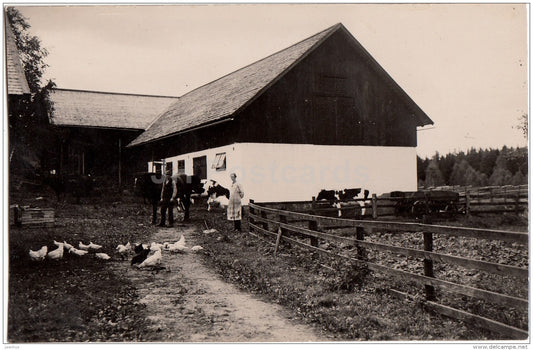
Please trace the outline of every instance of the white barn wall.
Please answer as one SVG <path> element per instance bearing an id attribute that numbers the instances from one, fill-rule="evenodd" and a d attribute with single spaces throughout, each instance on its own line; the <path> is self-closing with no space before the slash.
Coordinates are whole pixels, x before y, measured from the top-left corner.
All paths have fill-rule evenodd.
<path id="1" fill-rule="evenodd" d="M 167 163 L 172 161 L 173 167 L 173 172 L 175 175 L 178 171 L 178 160 L 185 160 L 185 174 L 193 174 L 193 158 L 206 156 L 207 166 L 207 179 L 216 181 L 226 187 L 230 185 L 231 181 L 229 177 L 229 173 L 227 170 L 230 166 L 235 166 L 236 162 L 240 162 L 236 156 L 236 149 L 235 144 L 216 148 L 183 154 L 178 156 L 170 157 L 165 159 Z M 226 170 L 218 171 L 212 168 L 212 165 L 218 153 L 226 153 Z"/>
<path id="2" fill-rule="evenodd" d="M 339 189 L 359 187 L 367 189 L 372 193 L 380 194 L 394 190 L 413 191 L 417 190 L 416 151 L 415 147 L 340 146 L 309 145 L 293 144 L 268 144 L 247 143 L 238 145 L 241 162 L 237 168 L 228 170 L 238 173 L 246 194 L 246 199 L 251 198 L 257 201 L 286 201 L 309 200 L 322 189 Z"/>
<path id="3" fill-rule="evenodd" d="M 207 155 L 207 179 L 215 180 L 225 187 L 229 187 L 231 183 L 229 173 L 235 172 L 244 189 L 245 195 L 244 202 L 247 203 L 250 198 L 259 201 L 287 201 L 310 200 L 312 196 L 316 196 L 321 189 L 339 189 L 359 187 L 367 189 L 372 193 L 380 194 L 394 190 L 405 191 L 413 191 L 417 190 L 416 151 L 414 147 L 343 146 L 342 146 L 334 146 L 291 144 L 238 143 L 230 145 L 167 158 L 165 162 L 173 162 L 173 171 L 177 173 L 177 160 L 185 159 L 185 173 L 193 174 L 193 158 Z M 217 153 L 226 152 L 226 171 L 217 171 L 211 167 Z"/>

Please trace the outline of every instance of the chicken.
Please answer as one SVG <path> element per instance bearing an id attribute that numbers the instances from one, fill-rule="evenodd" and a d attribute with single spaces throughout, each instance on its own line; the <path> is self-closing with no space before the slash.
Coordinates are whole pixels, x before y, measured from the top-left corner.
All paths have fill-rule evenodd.
<path id="1" fill-rule="evenodd" d="M 202 248 L 204 247 L 197 245 L 195 247 L 194 245 L 191 249 L 192 252 L 197 252 L 204 249 Z"/>
<path id="2" fill-rule="evenodd" d="M 83 250 L 87 250 L 91 247 L 88 245 L 83 244 L 80 240 L 79 244 L 79 248 Z"/>
<path id="3" fill-rule="evenodd" d="M 206 234 L 216 233 L 217 231 L 217 230 L 213 228 L 211 229 L 203 230 L 203 233 Z"/>
<path id="4" fill-rule="evenodd" d="M 145 250 L 150 248 L 145 244 L 140 243 L 136 243 L 135 245 L 134 243 L 134 247 L 133 249 L 135 253 L 139 253 Z"/>
<path id="5" fill-rule="evenodd" d="M 119 244 L 116 248 L 116 250 L 123 260 L 124 260 L 124 258 L 131 250 L 131 245 L 129 242 L 125 245 Z"/>
<path id="6" fill-rule="evenodd" d="M 104 260 L 108 260 L 112 258 L 107 254 L 105 253 L 96 253 L 95 256 L 100 259 Z"/>
<path id="7" fill-rule="evenodd" d="M 153 242 L 152 242 L 150 246 L 150 250 L 156 252 L 154 251 L 161 250 L 162 246 L 164 245 L 159 243 Z"/>
<path id="8" fill-rule="evenodd" d="M 55 241 L 54 239 L 53 242 L 56 246 L 58 246 L 59 247 L 62 243 L 63 245 L 63 243 Z"/>
<path id="9" fill-rule="evenodd" d="M 63 243 L 60 243 L 59 247 L 56 249 L 52 251 L 48 252 L 47 257 L 53 260 L 58 260 L 63 258 L 64 248 L 64 247 Z"/>
<path id="10" fill-rule="evenodd" d="M 91 241 L 89 245 L 87 246 L 91 249 L 97 250 L 102 248 L 102 245 L 95 244 Z"/>
<path id="11" fill-rule="evenodd" d="M 64 248 L 68 250 L 66 251 L 68 251 L 73 248 L 73 246 L 65 241 L 62 243 L 64 244 Z"/>
<path id="12" fill-rule="evenodd" d="M 152 255 L 148 257 L 138 266 L 139 268 L 146 267 L 151 267 L 155 266 L 160 265 L 162 256 L 161 250 L 159 249 Z"/>
<path id="13" fill-rule="evenodd" d="M 77 249 L 73 247 L 68 250 L 68 251 L 70 254 L 74 254 L 78 256 L 83 256 L 87 254 L 88 252 L 89 251 Z"/>
<path id="14" fill-rule="evenodd" d="M 29 253 L 29 257 L 30 255 L 31 260 L 36 261 L 40 261 L 44 260 L 44 259 L 47 254 L 48 250 L 47 246 L 43 246 L 37 251 L 32 251 L 30 248 Z"/>
<path id="15" fill-rule="evenodd" d="M 188 250 L 188 249 L 185 244 L 185 237 L 183 234 L 178 241 L 173 244 L 170 244 L 168 248 L 169 251 L 174 252 L 184 252 Z"/>
<path id="16" fill-rule="evenodd" d="M 150 251 L 149 249 L 142 249 L 136 253 L 138 254 L 134 256 L 131 261 L 131 265 L 139 264 L 143 262 L 147 257 Z"/>

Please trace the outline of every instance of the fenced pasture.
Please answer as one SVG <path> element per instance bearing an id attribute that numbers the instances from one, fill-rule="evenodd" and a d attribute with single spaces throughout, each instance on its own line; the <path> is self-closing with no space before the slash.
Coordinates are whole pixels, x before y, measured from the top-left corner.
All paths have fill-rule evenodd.
<path id="1" fill-rule="evenodd" d="M 314 213 L 326 216 L 333 216 L 345 218 L 364 219 L 388 219 L 398 217 L 406 217 L 410 219 L 421 219 L 423 215 L 430 215 L 434 217 L 451 217 L 461 215 L 510 213 L 517 214 L 525 213 L 528 209 L 528 185 L 515 186 L 469 187 L 450 186 L 422 189 L 418 192 L 392 192 L 379 195 L 373 194 L 367 199 L 356 198 L 347 202 L 340 202 L 324 200 L 317 201 L 314 196 L 310 201 L 283 202 L 284 207 L 289 205 L 301 212 Z M 265 203 L 263 203 L 276 208 L 276 202 Z"/>
<path id="2" fill-rule="evenodd" d="M 315 203 L 255 203 L 251 201 L 249 206 L 250 234 L 267 242 L 274 246 L 274 253 L 297 247 L 318 253 L 361 263 L 373 272 L 404 283 L 387 286 L 389 293 L 402 297 L 422 301 L 427 308 L 444 315 L 463 320 L 501 334 L 512 339 L 524 339 L 528 337 L 528 234 L 522 232 L 482 229 L 404 222 L 350 219 L 312 214 L 317 209 Z M 286 210 L 291 206 L 302 210 Z"/>

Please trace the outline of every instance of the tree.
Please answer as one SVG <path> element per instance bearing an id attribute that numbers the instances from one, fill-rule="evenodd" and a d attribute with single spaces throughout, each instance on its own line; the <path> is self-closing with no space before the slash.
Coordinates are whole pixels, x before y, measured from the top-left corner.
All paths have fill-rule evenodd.
<path id="1" fill-rule="evenodd" d="M 45 57 L 49 54 L 45 48 L 41 47 L 41 42 L 39 38 L 30 34 L 28 30 L 31 26 L 28 24 L 26 19 L 16 8 L 8 7 L 6 12 L 10 24 L 15 36 L 15 41 L 21 57 L 21 59 L 28 84 L 32 93 L 37 93 L 41 88 L 41 80 L 45 70 L 48 66 L 44 61 Z"/>
<path id="2" fill-rule="evenodd" d="M 528 115 L 526 112 L 519 117 L 519 126 L 518 124 L 515 128 L 522 131 L 524 138 L 528 139 Z"/>
<path id="3" fill-rule="evenodd" d="M 54 134 L 50 123 L 53 107 L 49 97 L 50 90 L 56 86 L 52 80 L 41 86 L 41 79 L 47 66 L 44 60 L 48 53 L 41 45 L 40 40 L 28 32 L 30 26 L 20 12 L 12 7 L 8 7 L 6 13 L 9 24 L 13 30 L 17 47 L 20 54 L 24 71 L 31 93 L 31 98 L 9 98 L 8 105 L 10 164 L 10 171 L 18 172 L 22 168 L 31 169 L 32 174 L 36 168 L 44 167 L 49 152 L 54 149 Z"/>
<path id="4" fill-rule="evenodd" d="M 511 183 L 511 180 L 513 176 L 511 172 L 507 168 L 507 161 L 505 156 L 502 152 L 497 158 L 495 167 L 492 174 L 489 179 L 490 185 L 499 186 L 507 185 Z"/>
<path id="5" fill-rule="evenodd" d="M 437 157 L 436 157 L 430 161 L 426 170 L 425 179 L 425 185 L 429 187 L 432 186 L 441 186 L 445 184 L 443 176 L 439 167 Z"/>

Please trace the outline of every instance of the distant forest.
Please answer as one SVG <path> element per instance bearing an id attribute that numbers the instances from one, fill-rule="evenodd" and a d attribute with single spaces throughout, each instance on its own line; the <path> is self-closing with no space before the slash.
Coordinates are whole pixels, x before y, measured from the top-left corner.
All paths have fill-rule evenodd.
<path id="1" fill-rule="evenodd" d="M 423 159 L 417 156 L 417 167 L 418 183 L 419 187 L 443 186 L 444 185 L 487 186 L 519 185 L 528 183 L 528 152 L 527 147 L 513 148 L 508 148 L 505 146 L 501 149 L 470 149 L 468 152 L 452 153 L 442 156 L 437 153 L 430 159 L 427 158 Z"/>

